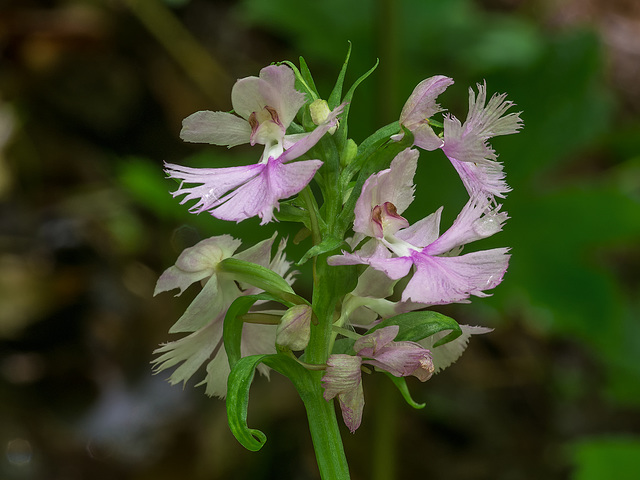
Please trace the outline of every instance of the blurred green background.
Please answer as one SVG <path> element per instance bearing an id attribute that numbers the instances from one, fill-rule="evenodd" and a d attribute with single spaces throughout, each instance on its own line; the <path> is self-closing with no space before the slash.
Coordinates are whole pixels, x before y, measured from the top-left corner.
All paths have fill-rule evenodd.
<path id="1" fill-rule="evenodd" d="M 460 119 L 466 115 L 467 88 L 486 79 L 489 92 L 506 92 L 523 112 L 524 132 L 494 140 L 513 190 L 504 203 L 511 217 L 503 233 L 483 242 L 481 247 L 510 246 L 513 254 L 509 272 L 492 297 L 439 309 L 463 323 L 494 327 L 495 332 L 475 339 L 459 363 L 424 384 L 410 383 L 415 398 L 428 406 L 413 412 L 385 382 L 367 377 L 364 425 L 353 435 L 345 432 L 345 444 L 354 480 L 395 478 L 624 480 L 640 478 L 640 116 L 640 4 L 634 0 L 314 0 L 75 0 L 0 0 L 0 440 L 1 479 L 318 479 L 303 408 L 288 382 L 276 374 L 254 381 L 248 422 L 269 436 L 260 453 L 245 452 L 228 431 L 223 402 L 205 397 L 203 388 L 168 386 L 166 371 L 153 377 L 149 363 L 158 344 L 174 339 L 166 332 L 194 295 L 151 297 L 156 278 L 184 248 L 207 236 L 230 232 L 252 245 L 279 228 L 291 237 L 297 230 L 284 224 L 258 228 L 255 219 L 237 225 L 190 214 L 169 195 L 175 184 L 163 177 L 162 162 L 215 166 L 253 163 L 256 151 L 183 144 L 178 137 L 181 119 L 198 110 L 229 110 L 232 83 L 274 61 L 306 58 L 321 92 L 328 94 L 351 40 L 354 46 L 347 84 L 380 60 L 379 69 L 357 90 L 350 116 L 351 135 L 358 143 L 375 129 L 396 119 L 406 98 L 420 80 L 439 73 L 457 80 L 439 100 Z M 443 154 L 437 152 L 420 157 L 417 198 L 407 215 L 413 222 L 444 204 L 444 225 L 455 217 L 467 195 Z M 310 286 L 302 279 L 297 289 L 308 295 Z M 291 257 L 299 256 L 306 244 L 291 249 Z"/>

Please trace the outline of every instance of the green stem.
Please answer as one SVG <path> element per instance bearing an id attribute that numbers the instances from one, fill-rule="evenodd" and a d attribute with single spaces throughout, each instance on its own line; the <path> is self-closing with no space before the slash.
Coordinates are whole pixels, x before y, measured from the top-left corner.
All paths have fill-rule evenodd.
<path id="1" fill-rule="evenodd" d="M 325 400 L 322 394 L 323 390 L 321 383 L 323 372 L 311 372 L 313 380 L 313 390 L 303 398 L 307 411 L 310 430 L 322 480 L 348 480 L 350 476 L 335 412 L 334 402 Z M 315 268 L 313 298 L 312 304 L 314 312 L 318 319 L 318 324 L 311 327 L 311 338 L 305 354 L 305 361 L 314 364 L 325 364 L 329 354 L 329 345 L 332 333 L 332 327 L 337 297 L 334 291 L 335 283 L 332 272 L 326 262 L 326 254 L 314 259 Z"/>
<path id="2" fill-rule="evenodd" d="M 314 390 L 304 395 L 303 399 L 307 413 L 310 431 L 320 474 L 322 480 L 350 480 L 350 475 L 336 416 L 333 401 L 326 401 L 322 394 L 321 379 L 323 372 L 311 372 L 314 378 Z"/>

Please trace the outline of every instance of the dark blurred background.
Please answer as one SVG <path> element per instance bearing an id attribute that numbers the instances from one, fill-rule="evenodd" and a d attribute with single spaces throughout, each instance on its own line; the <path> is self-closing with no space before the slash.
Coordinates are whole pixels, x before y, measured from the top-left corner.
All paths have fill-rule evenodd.
<path id="1" fill-rule="evenodd" d="M 256 150 L 183 144 L 178 137 L 182 118 L 198 110 L 230 110 L 230 90 L 236 78 L 255 74 L 268 63 L 305 56 L 322 94 L 328 95 L 351 40 L 353 48 L 347 85 L 380 59 L 379 69 L 357 90 L 350 116 L 351 135 L 357 143 L 377 128 L 397 119 L 403 103 L 419 80 L 437 74 L 452 76 L 457 82 L 439 100 L 461 119 L 467 114 L 467 88 L 486 79 L 489 92 L 506 92 L 523 112 L 524 132 L 494 140 L 513 190 L 504 203 L 511 217 L 504 231 L 479 247 L 510 246 L 513 254 L 509 272 L 492 297 L 440 309 L 462 323 L 494 327 L 495 332 L 473 340 L 462 360 L 425 384 L 410 382 L 414 397 L 428 406 L 414 412 L 383 379 L 367 378 L 364 425 L 353 435 L 345 432 L 345 444 L 354 480 L 415 477 L 453 480 L 640 479 L 640 72 L 640 3 L 635 0 L 297 0 L 0 0 L 0 440 L 1 479 L 318 479 L 303 408 L 290 384 L 277 374 L 254 381 L 248 422 L 268 435 L 267 445 L 258 454 L 244 451 L 227 429 L 223 402 L 205 397 L 197 375 L 185 388 L 167 385 L 168 372 L 152 376 L 150 364 L 157 344 L 176 339 L 167 332 L 196 292 L 152 298 L 155 281 L 184 248 L 208 236 L 229 232 L 251 244 L 268 237 L 276 227 L 292 237 L 297 230 L 285 224 L 257 228 L 255 219 L 237 225 L 187 213 L 168 193 L 176 187 L 162 173 L 162 161 L 202 167 L 255 163 Z M 454 218 L 467 197 L 446 158 L 439 152 L 420 157 L 417 199 L 407 214 L 412 222 L 445 205 L 444 226 Z M 308 281 L 300 279 L 297 289 L 308 296 Z M 309 245 L 291 246 L 293 259 Z"/>

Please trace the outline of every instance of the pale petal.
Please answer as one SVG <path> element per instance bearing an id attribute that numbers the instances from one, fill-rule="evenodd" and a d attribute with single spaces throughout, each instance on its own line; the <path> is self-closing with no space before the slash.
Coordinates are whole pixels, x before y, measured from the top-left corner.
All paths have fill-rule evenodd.
<path id="1" fill-rule="evenodd" d="M 396 156 L 391 163 L 390 168 L 370 176 L 363 186 L 361 194 L 356 203 L 355 210 L 354 231 L 371 237 L 378 236 L 372 224 L 372 216 L 373 208 L 386 202 L 392 203 L 396 208 L 398 214 L 404 212 L 414 199 L 415 187 L 413 183 L 413 178 L 415 174 L 419 152 L 413 149 L 405 149 Z"/>
<path id="2" fill-rule="evenodd" d="M 363 336 L 356 340 L 353 347 L 354 351 L 363 357 L 375 358 L 379 351 L 393 341 L 399 331 L 399 325 L 391 325 L 379 329 L 369 334 Z"/>
<path id="3" fill-rule="evenodd" d="M 343 251 L 341 255 L 335 255 L 328 258 L 326 262 L 330 265 L 346 265 L 367 264 L 376 269 L 383 272 L 392 280 L 397 280 L 407 275 L 412 265 L 412 259 L 405 257 L 391 258 L 391 252 L 382 244 L 375 240 L 371 240 L 364 245 L 362 249 L 355 253 L 350 253 Z"/>
<path id="4" fill-rule="evenodd" d="M 497 155 L 487 140 L 498 135 L 515 134 L 522 126 L 522 121 L 518 113 L 504 114 L 514 103 L 505 100 L 505 95 L 494 95 L 486 106 L 486 85 L 478 85 L 478 94 L 477 99 L 471 88 L 469 92 L 469 113 L 463 125 L 454 116 L 446 115 L 444 121 L 444 142 L 443 151 L 452 162 L 459 173 L 469 193 L 483 192 L 502 197 L 510 190 L 504 181 L 504 175 L 501 164 L 496 161 Z M 465 166 L 457 164 L 453 161 L 469 163 Z"/>
<path id="5" fill-rule="evenodd" d="M 359 356 L 353 356 L 341 354 L 334 354 L 329 356 L 327 363 L 327 367 L 321 381 L 324 389 L 323 396 L 328 401 L 337 396 L 341 409 L 344 422 L 352 433 L 360 426 L 364 404 L 364 396 L 361 378 L 361 373 L 360 369 L 362 360 Z"/>
<path id="6" fill-rule="evenodd" d="M 189 209 L 193 213 L 200 213 L 204 211 L 211 211 L 228 199 L 230 191 L 244 184 L 261 173 L 265 169 L 265 164 L 257 164 L 238 167 L 218 168 L 193 168 L 170 164 L 165 164 L 165 170 L 169 177 L 182 180 L 179 189 L 172 193 L 173 196 L 186 195 L 179 203 L 183 204 L 191 200 L 199 200 Z M 185 187 L 184 183 L 196 185 L 192 187 Z"/>
<path id="7" fill-rule="evenodd" d="M 264 88 L 263 95 L 266 103 L 276 109 L 278 113 L 280 121 L 286 129 L 295 117 L 298 111 L 305 103 L 305 94 L 295 89 L 295 76 L 291 68 L 285 65 L 275 66 L 271 65 L 262 69 L 259 76 L 268 84 L 270 88 Z"/>
<path id="8" fill-rule="evenodd" d="M 400 117 L 400 123 L 410 128 L 409 125 L 416 124 L 442 111 L 442 108 L 436 102 L 437 97 L 446 90 L 446 88 L 454 83 L 453 79 L 441 75 L 437 75 L 424 80 L 417 85 L 410 96 L 403 108 Z"/>
<path id="9" fill-rule="evenodd" d="M 198 272 L 186 272 L 174 266 L 172 266 L 165 270 L 159 278 L 154 291 L 154 296 L 160 293 L 175 289 L 179 289 L 179 292 L 175 295 L 177 296 L 181 295 L 189 286 L 211 275 L 213 271 L 202 270 Z"/>
<path id="10" fill-rule="evenodd" d="M 460 357 L 467 347 L 471 335 L 484 334 L 493 331 L 493 329 L 479 326 L 459 325 L 462 331 L 462 335 L 452 341 L 434 348 L 433 345 L 445 336 L 451 331 L 445 331 L 439 332 L 431 336 L 419 341 L 420 344 L 431 351 L 435 373 L 445 369 L 456 361 Z"/>
<path id="11" fill-rule="evenodd" d="M 342 113 L 346 104 L 343 103 L 334 109 L 328 117 L 327 122 L 315 128 L 310 134 L 305 136 L 299 140 L 283 153 L 278 159 L 280 162 L 285 163 L 295 159 L 305 154 L 309 150 L 332 128 L 337 125 L 337 116 Z"/>
<path id="12" fill-rule="evenodd" d="M 426 254 L 416 252 L 412 257 L 416 267 L 416 271 L 404 291 L 402 297 L 403 301 L 413 301 L 431 305 L 454 303 L 466 303 L 470 295 L 481 296 L 488 296 L 482 291 L 496 287 L 501 282 L 508 265 L 509 256 L 506 248 L 494 249 L 471 253 L 456 257 L 433 257 Z"/>
<path id="13" fill-rule="evenodd" d="M 437 211 L 422 219 L 411 226 L 397 232 L 396 237 L 408 243 L 421 248 L 433 243 L 438 238 L 441 215 L 443 207 L 440 207 Z"/>
<path id="14" fill-rule="evenodd" d="M 183 120 L 180 135 L 181 139 L 188 142 L 203 143 L 232 147 L 238 145 L 244 144 L 249 142 L 251 131 L 251 127 L 247 121 L 232 114 L 224 112 L 200 111 L 189 116 Z"/>
<path id="15" fill-rule="evenodd" d="M 181 382 L 185 382 L 192 377 L 195 372 L 199 369 L 221 343 L 222 337 L 222 329 L 223 325 L 221 321 L 212 321 L 201 329 L 191 334 L 176 341 L 165 344 L 154 351 L 154 354 L 163 354 L 153 361 L 155 368 L 155 372 L 157 373 L 181 363 L 181 364 L 171 375 L 169 380 L 172 385 Z"/>
<path id="16" fill-rule="evenodd" d="M 287 198 L 300 192 L 311 180 L 322 164 L 320 160 L 312 160 L 296 162 L 291 164 L 284 164 L 277 160 L 270 159 L 262 173 L 226 196 L 225 203 L 211 211 L 212 215 L 223 220 L 232 220 L 238 222 L 257 215 L 262 219 L 261 224 L 265 224 L 272 220 L 273 210 L 279 208 L 278 200 Z"/>
<path id="17" fill-rule="evenodd" d="M 219 262 L 226 258 L 231 257 L 241 244 L 241 240 L 233 238 L 230 234 L 211 237 L 203 240 L 191 247 L 187 248 L 181 253 L 176 261 L 175 266 L 186 272 L 198 272 L 203 270 L 212 273 Z"/>
<path id="18" fill-rule="evenodd" d="M 229 305 L 241 294 L 235 283 L 232 279 L 224 278 L 218 279 L 217 275 L 212 275 L 203 288 L 193 300 L 179 319 L 170 329 L 168 333 L 189 332 L 196 331 L 214 319 L 224 314 Z"/>
<path id="19" fill-rule="evenodd" d="M 462 246 L 477 240 L 488 237 L 502 230 L 503 223 L 508 219 L 507 212 L 499 212 L 501 205 L 495 206 L 491 205 L 490 201 L 486 196 L 476 196 L 471 197 L 449 229 L 445 232 L 434 242 L 426 247 L 422 252 L 432 255 L 439 255 L 450 251 L 457 247 Z"/>
<path id="20" fill-rule="evenodd" d="M 442 147 L 444 141 L 436 135 L 426 120 L 443 110 L 436 102 L 437 97 L 449 86 L 455 82 L 451 78 L 443 76 L 434 76 L 419 83 L 412 93 L 404 106 L 400 116 L 400 123 L 410 130 L 414 136 L 414 144 L 419 147 L 429 151 Z M 397 135 L 394 140 L 398 140 L 403 137 Z"/>

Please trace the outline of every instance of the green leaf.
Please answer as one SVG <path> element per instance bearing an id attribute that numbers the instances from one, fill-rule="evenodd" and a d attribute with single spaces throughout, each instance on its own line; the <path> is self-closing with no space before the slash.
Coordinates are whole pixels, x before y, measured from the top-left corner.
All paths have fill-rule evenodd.
<path id="1" fill-rule="evenodd" d="M 246 314 L 256 301 L 262 300 L 267 301 L 275 301 L 282 302 L 279 299 L 269 294 L 264 293 L 262 294 L 242 296 L 233 301 L 229 307 L 225 316 L 223 324 L 223 338 L 225 351 L 226 351 L 230 367 L 233 369 L 234 365 L 241 359 L 241 347 L 242 331 L 244 323 L 241 316 Z M 292 305 L 287 302 L 285 305 L 289 307 Z"/>
<path id="2" fill-rule="evenodd" d="M 311 77 L 311 84 L 308 83 L 306 78 L 296 65 L 289 61 L 284 61 L 275 63 L 278 65 L 284 64 L 290 67 L 293 71 L 295 76 L 296 82 L 296 90 L 301 91 L 310 95 L 312 101 L 319 98 L 315 85 Z M 303 60 L 301 56 L 301 66 L 303 61 Z M 306 63 L 304 65 L 306 68 Z"/>
<path id="3" fill-rule="evenodd" d="M 394 341 L 418 341 L 444 330 L 451 330 L 451 332 L 435 344 L 434 347 L 440 346 L 457 338 L 462 334 L 462 330 L 456 321 L 451 318 L 437 312 L 431 311 L 421 311 L 401 314 L 384 320 L 368 331 L 369 334 L 381 328 L 393 325 L 397 325 L 401 328 Z"/>
<path id="4" fill-rule="evenodd" d="M 332 110 L 336 107 L 341 103 L 342 94 L 342 90 L 347 69 L 350 57 L 352 45 L 350 41 L 347 54 L 340 72 L 335 85 L 327 101 L 330 109 Z"/>
<path id="5" fill-rule="evenodd" d="M 406 377 L 396 377 L 387 372 L 384 372 L 387 376 L 394 384 L 398 389 L 406 402 L 415 409 L 422 409 L 427 405 L 424 403 L 418 403 L 413 400 L 409 391 L 406 381 Z"/>
<path id="6" fill-rule="evenodd" d="M 273 295 L 282 300 L 296 304 L 309 303 L 301 297 L 297 296 L 289 284 L 280 275 L 265 267 L 249 262 L 232 258 L 227 258 L 218 263 L 217 269 L 219 271 L 232 274 L 235 280 L 255 286 Z"/>
<path id="7" fill-rule="evenodd" d="M 373 73 L 379 64 L 379 60 L 376 60 L 375 65 L 363 75 L 357 79 L 348 91 L 342 101 L 347 103 L 341 116 L 340 124 L 334 136 L 336 142 L 339 150 L 342 151 L 346 142 L 348 133 L 347 125 L 350 106 L 355 90 L 363 81 Z"/>
<path id="8" fill-rule="evenodd" d="M 236 362 L 228 377 L 226 403 L 228 422 L 231 431 L 238 441 L 246 448 L 251 451 L 259 451 L 266 442 L 266 436 L 262 431 L 249 428 L 247 424 L 247 410 L 250 386 L 255 374 L 255 370 L 259 364 L 263 363 L 289 378 L 293 382 L 304 402 L 307 398 L 308 394 L 313 388 L 312 380 L 308 371 L 292 358 L 283 354 L 265 354 L 243 357 Z"/>
<path id="9" fill-rule="evenodd" d="M 314 100 L 320 97 L 316 86 L 309 68 L 304 58 L 301 56 L 299 57 L 300 67 L 300 71 L 301 75 L 310 91 L 315 95 L 313 98 Z"/>
<path id="10" fill-rule="evenodd" d="M 343 240 L 336 238 L 332 236 L 326 236 L 319 244 L 312 247 L 307 251 L 296 265 L 301 265 L 311 258 L 337 249 L 341 247 L 349 248 L 349 245 Z"/>

